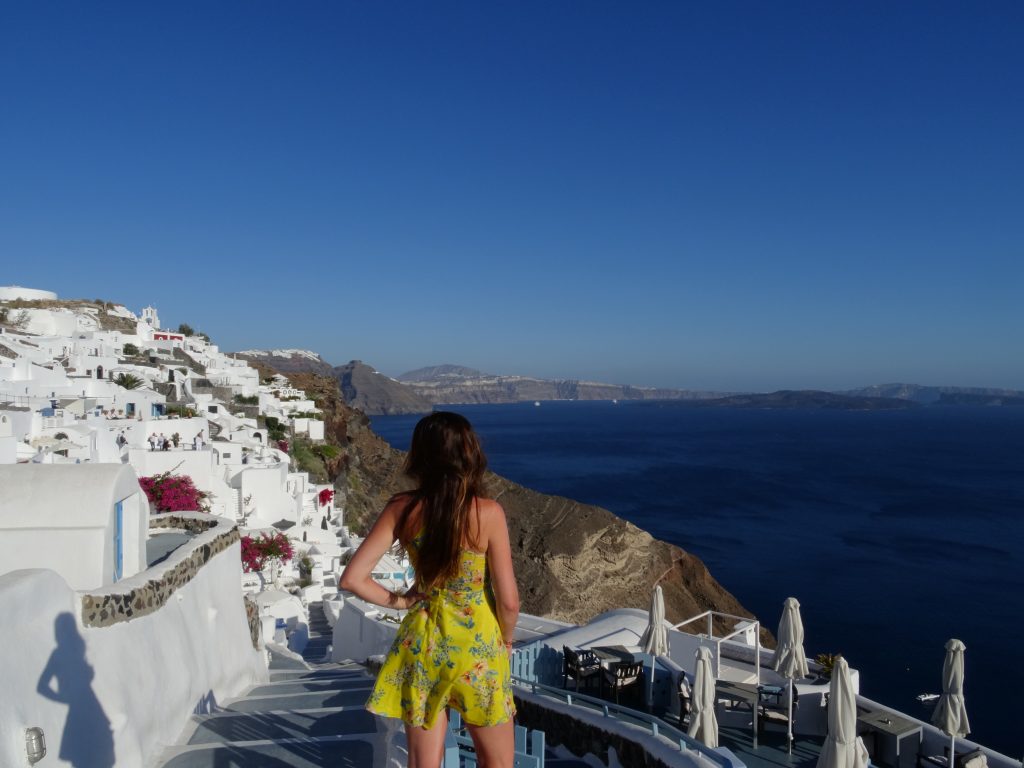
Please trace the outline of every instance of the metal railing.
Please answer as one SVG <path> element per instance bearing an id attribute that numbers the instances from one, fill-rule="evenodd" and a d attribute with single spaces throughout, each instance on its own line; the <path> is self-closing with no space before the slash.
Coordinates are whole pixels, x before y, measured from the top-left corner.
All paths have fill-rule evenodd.
<path id="1" fill-rule="evenodd" d="M 449 728 L 445 738 L 443 768 L 477 768 L 478 764 L 472 739 L 463 729 L 459 712 L 451 710 Z M 515 750 L 513 766 L 517 768 L 545 768 L 545 735 L 543 731 L 537 730 L 528 731 L 525 727 L 515 726 L 514 732 Z"/>
<path id="2" fill-rule="evenodd" d="M 529 689 L 533 693 L 555 698 L 571 707 L 576 706 L 612 719 L 649 729 L 651 736 L 665 738 L 675 745 L 680 752 L 693 752 L 724 768 L 738 768 L 730 757 L 709 747 L 651 713 L 643 712 L 597 698 L 538 682 L 533 671 L 538 646 L 534 645 L 514 650 L 511 664 L 513 682 L 521 687 Z"/>
<path id="3" fill-rule="evenodd" d="M 707 623 L 707 632 L 697 635 L 702 639 L 706 639 L 715 645 L 715 676 L 717 680 L 721 677 L 721 644 L 735 638 L 752 630 L 754 635 L 754 668 L 757 684 L 760 684 L 760 625 L 758 620 L 710 610 L 674 625 L 673 629 L 678 630 L 687 625 L 706 619 Z M 735 619 L 746 624 L 720 637 L 715 637 L 714 632 L 714 618 Z"/>

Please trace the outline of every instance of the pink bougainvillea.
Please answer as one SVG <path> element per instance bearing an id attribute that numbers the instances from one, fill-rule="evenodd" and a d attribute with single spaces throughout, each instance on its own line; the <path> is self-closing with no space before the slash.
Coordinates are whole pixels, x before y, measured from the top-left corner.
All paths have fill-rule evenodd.
<path id="1" fill-rule="evenodd" d="M 294 554 L 293 544 L 282 532 L 271 534 L 264 532 L 259 537 L 241 536 L 241 553 L 244 572 L 258 572 L 263 570 L 269 560 L 278 560 L 285 562 L 290 561 Z"/>
<path id="2" fill-rule="evenodd" d="M 330 489 L 326 488 L 319 491 L 318 497 L 319 505 L 324 506 L 329 505 L 333 501 L 334 495 L 334 491 Z"/>
<path id="3" fill-rule="evenodd" d="M 184 475 L 173 475 L 166 472 L 161 474 L 139 478 L 139 482 L 149 501 L 153 503 L 158 512 L 194 511 L 209 512 L 209 506 L 206 501 L 208 494 L 196 488 L 191 477 Z"/>
<path id="4" fill-rule="evenodd" d="M 290 452 L 289 451 L 289 442 L 283 439 L 277 441 L 278 449 L 286 453 Z"/>

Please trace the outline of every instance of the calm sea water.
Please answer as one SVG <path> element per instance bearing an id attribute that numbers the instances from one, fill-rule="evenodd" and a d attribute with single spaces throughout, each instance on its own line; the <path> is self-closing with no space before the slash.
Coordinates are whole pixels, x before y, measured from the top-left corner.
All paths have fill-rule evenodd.
<path id="1" fill-rule="evenodd" d="M 801 602 L 808 654 L 840 651 L 862 674 L 861 693 L 925 719 L 931 712 L 914 699 L 921 692 L 940 692 L 945 640 L 957 636 L 967 645 L 965 693 L 974 738 L 1014 757 L 1024 754 L 1024 729 L 1020 728 L 1024 680 L 1024 408 L 926 408 L 895 412 L 842 412 L 692 408 L 648 403 L 546 402 L 539 407 L 529 404 L 452 407 L 474 422 L 495 471 L 530 488 L 603 506 L 652 533 L 701 557 L 718 580 L 775 632 L 785 597 L 796 596 Z M 395 446 L 406 450 L 417 416 L 374 417 L 373 428 Z"/>

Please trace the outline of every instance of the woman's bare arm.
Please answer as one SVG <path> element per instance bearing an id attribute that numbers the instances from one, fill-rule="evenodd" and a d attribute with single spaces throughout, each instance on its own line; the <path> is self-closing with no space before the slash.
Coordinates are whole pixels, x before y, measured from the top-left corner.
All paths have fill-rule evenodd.
<path id="1" fill-rule="evenodd" d="M 497 502 L 489 501 L 487 514 L 482 516 L 487 537 L 487 557 L 496 603 L 496 611 L 503 639 L 507 643 L 512 642 L 514 629 L 518 619 L 520 604 L 512 560 L 511 549 L 506 517 L 503 508 Z"/>
<path id="2" fill-rule="evenodd" d="M 371 578 L 372 569 L 393 544 L 396 538 L 396 528 L 401 502 L 392 501 L 383 510 L 368 534 L 343 572 L 339 586 L 366 601 L 377 605 L 401 609 L 406 609 L 423 597 L 415 591 L 402 595 L 389 591 Z"/>

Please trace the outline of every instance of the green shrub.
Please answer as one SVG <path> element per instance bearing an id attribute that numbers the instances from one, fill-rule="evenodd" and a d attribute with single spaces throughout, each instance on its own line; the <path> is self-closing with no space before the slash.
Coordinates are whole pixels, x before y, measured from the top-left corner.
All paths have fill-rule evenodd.
<path id="1" fill-rule="evenodd" d="M 297 467 L 298 471 L 308 472 L 317 482 L 324 482 L 328 479 L 326 468 L 322 460 L 314 451 L 308 442 L 296 440 L 292 445 L 291 455 Z"/>
<path id="2" fill-rule="evenodd" d="M 325 444 L 319 444 L 313 447 L 313 452 L 325 461 L 336 458 L 340 453 L 340 449 L 336 446 L 324 443 Z"/>

